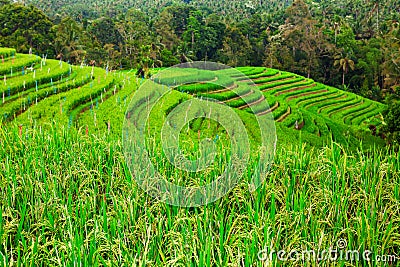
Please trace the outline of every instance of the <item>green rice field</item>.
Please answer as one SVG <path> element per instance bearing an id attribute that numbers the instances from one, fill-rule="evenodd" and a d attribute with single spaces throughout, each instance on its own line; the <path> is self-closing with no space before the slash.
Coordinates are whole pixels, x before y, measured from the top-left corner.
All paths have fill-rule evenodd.
<path id="1" fill-rule="evenodd" d="M 241 67 L 234 69 L 203 70 L 194 68 L 154 70 L 152 79 L 137 78 L 134 71 L 110 71 L 90 66 L 72 66 L 65 62 L 16 53 L 14 49 L 0 48 L 4 60 L 0 66 L 0 266 L 400 266 L 400 157 L 398 151 L 385 145 L 385 141 L 371 132 L 370 127 L 381 125 L 385 105 L 295 74 L 263 67 Z M 169 90 L 149 115 L 148 128 L 142 129 L 151 161 L 164 178 L 183 186 L 201 185 L 210 182 L 229 169 L 226 165 L 233 149 L 227 129 L 209 114 L 188 121 L 184 114 L 176 115 L 172 110 L 186 101 L 207 99 L 221 107 L 220 115 L 228 108 L 236 119 L 242 120 L 249 139 L 249 164 L 239 169 L 243 178 L 224 196 L 206 205 L 184 207 L 167 204 L 141 187 L 128 163 L 123 130 L 128 119 L 146 112 L 145 105 L 132 106 L 131 98 L 141 94 L 146 82 L 161 90 Z M 176 122 L 183 121 L 178 144 L 186 158 L 199 158 L 202 139 L 206 139 L 216 148 L 215 164 L 201 173 L 187 172 L 176 167 L 161 146 L 163 126 L 168 117 L 174 117 Z M 273 161 L 256 189 L 251 185 L 263 134 L 255 123 L 263 119 L 272 119 L 277 140 Z M 301 252 L 330 250 L 330 256 L 303 258 Z M 332 250 L 336 251 L 340 257 L 332 258 Z M 288 257 L 295 250 L 297 257 Z M 153 92 L 145 92 L 150 99 Z M 217 113 L 218 107 L 209 112 Z"/>

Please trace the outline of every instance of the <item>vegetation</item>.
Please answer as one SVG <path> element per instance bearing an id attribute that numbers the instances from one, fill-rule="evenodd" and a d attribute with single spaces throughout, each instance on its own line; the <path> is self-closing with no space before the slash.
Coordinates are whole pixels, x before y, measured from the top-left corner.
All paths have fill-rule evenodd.
<path id="1" fill-rule="evenodd" d="M 153 200 L 138 187 L 124 164 L 120 142 L 93 135 L 86 136 L 84 131 L 60 130 L 56 123 L 51 131 L 42 134 L 38 128 L 26 130 L 20 136 L 16 127 L 1 128 L 2 144 L 0 151 L 3 160 L 0 164 L 3 175 L 1 176 L 0 203 L 1 262 L 7 265 L 27 263 L 35 265 L 81 264 L 86 265 L 136 265 L 170 266 L 178 264 L 204 266 L 262 266 L 263 262 L 258 260 L 257 253 L 266 246 L 275 249 L 318 249 L 332 247 L 341 238 L 348 240 L 348 248 L 354 250 L 370 249 L 382 254 L 392 254 L 398 252 L 399 188 L 399 155 L 388 149 L 368 153 L 348 154 L 346 149 L 334 144 L 321 150 L 306 150 L 296 144 L 278 150 L 274 165 L 264 185 L 253 193 L 249 193 L 246 182 L 242 182 L 224 198 L 205 207 L 189 209 L 170 206 Z M 287 266 L 304 263 L 289 262 Z"/>
<path id="2" fill-rule="evenodd" d="M 31 3 L 43 8 L 47 15 L 35 8 L 16 3 L 10 4 L 3 0 L 0 25 L 5 25 L 1 32 L 0 46 L 16 47 L 18 52 L 27 53 L 32 46 L 34 54 L 48 54 L 50 58 L 57 57 L 75 64 L 89 64 L 111 69 L 126 68 L 141 68 L 146 72 L 153 67 L 167 67 L 181 62 L 210 60 L 234 66 L 263 66 L 292 72 L 325 84 L 341 88 L 374 100 L 383 102 L 387 95 L 397 94 L 400 81 L 399 37 L 399 21 L 400 7 L 397 1 L 393 0 L 382 3 L 375 1 L 358 1 L 343 0 L 332 2 L 312 2 L 308 0 L 255 2 L 234 1 L 232 6 L 213 1 L 113 1 L 77 1 L 73 4 L 60 1 L 49 3 L 38 0 L 32 0 Z"/>
<path id="3" fill-rule="evenodd" d="M 89 266 L 377 266 L 400 266 L 400 209 L 399 103 L 400 69 L 399 2 L 394 0 L 384 2 L 355 0 L 323 1 L 213 1 L 187 0 L 161 1 L 53 1 L 31 0 L 19 3 L 0 0 L 0 46 L 0 50 L 0 266 L 78 265 Z M 144 191 L 139 180 L 144 175 L 147 184 L 154 182 L 147 174 L 155 170 L 165 180 L 181 186 L 201 186 L 217 180 L 225 173 L 242 176 L 240 181 L 223 197 L 204 206 L 187 208 L 164 204 L 160 192 Z M 271 261 L 266 261 L 261 251 L 336 249 L 345 240 L 340 252 L 372 250 L 374 262 L 348 260 L 282 261 L 274 252 Z M 260 119 L 273 123 L 274 161 L 264 176 L 255 177 L 262 152 L 264 131 L 257 126 Z M 130 129 L 138 132 L 144 148 L 133 162 L 148 159 L 154 168 L 132 169 L 129 148 L 137 143 L 127 143 Z M 249 138 L 239 144 L 241 154 L 250 156 L 248 161 L 229 165 L 236 157 L 232 153 L 244 136 Z M 203 160 L 211 160 L 212 164 L 197 172 L 184 168 Z M 222 62 L 235 68 L 213 65 L 206 61 Z M 185 63 L 184 68 L 165 68 L 179 63 Z M 387 256 L 385 261 L 377 262 L 377 255 Z M 264 181 L 255 189 L 254 179 Z M 138 103 L 131 103 L 132 97 L 141 99 Z M 210 71 L 199 67 L 209 64 Z"/>

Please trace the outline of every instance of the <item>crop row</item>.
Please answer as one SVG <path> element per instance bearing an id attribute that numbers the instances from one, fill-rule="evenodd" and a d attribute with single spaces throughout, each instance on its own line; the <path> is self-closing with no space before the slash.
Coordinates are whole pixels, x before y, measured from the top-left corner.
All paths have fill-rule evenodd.
<path id="1" fill-rule="evenodd" d="M 81 107 L 77 112 L 81 114 L 76 114 L 76 121 L 79 126 L 88 126 L 92 130 L 100 131 L 105 132 L 108 130 L 108 123 L 110 123 L 110 132 L 119 135 L 121 130 L 123 127 L 124 118 L 126 105 L 128 104 L 135 90 L 132 90 L 138 86 L 130 83 L 123 85 L 123 82 L 118 82 L 116 93 L 109 91 L 103 97 L 106 99 L 102 103 L 100 98 L 93 99 L 94 103 L 98 102 L 99 104 L 96 108 L 93 106 L 91 107 L 86 105 L 86 110 Z"/>
<path id="2" fill-rule="evenodd" d="M 38 85 L 50 83 L 52 80 L 56 80 L 61 78 L 63 76 L 65 77 L 71 73 L 73 69 L 70 69 L 70 65 L 66 64 L 59 65 L 58 61 L 54 60 L 48 60 L 45 69 L 44 67 L 41 71 L 37 71 L 35 76 L 31 73 L 20 76 L 7 80 L 7 84 L 0 85 L 0 94 L 5 93 L 7 97 L 22 91 L 27 88 L 36 87 L 36 83 Z"/>
<path id="3" fill-rule="evenodd" d="M 258 79 L 260 78 L 274 76 L 280 73 L 280 71 L 276 69 L 271 69 L 269 68 L 267 69 L 263 72 L 258 74 L 248 75 L 248 78 L 253 79 Z"/>
<path id="4" fill-rule="evenodd" d="M 264 96 L 260 93 L 255 93 L 251 94 L 246 95 L 248 96 L 244 96 L 244 97 L 239 99 L 226 102 L 229 106 L 236 108 L 238 108 L 255 102 L 259 100 Z"/>
<path id="5" fill-rule="evenodd" d="M 372 103 L 368 101 L 366 101 L 361 105 L 360 105 L 346 109 L 345 111 L 341 112 L 342 119 L 345 124 L 351 124 L 351 121 L 359 115 L 357 114 L 364 114 L 374 110 L 378 113 L 377 107 Z"/>
<path id="6" fill-rule="evenodd" d="M 11 73 L 16 74 L 18 74 L 21 69 L 25 67 L 30 67 L 36 63 L 41 61 L 41 58 L 36 56 L 30 55 L 21 54 L 17 54 L 16 58 L 8 61 L 0 62 L 0 75 L 8 75 L 12 76 Z"/>
<path id="7" fill-rule="evenodd" d="M 334 98 L 343 93 L 342 93 L 336 89 L 332 89 L 328 87 L 325 86 L 325 90 L 326 89 L 329 91 L 319 93 L 317 94 L 309 95 L 298 98 L 291 101 L 298 107 L 307 105 L 307 103 L 314 103 L 315 101 L 327 99 L 332 98 Z"/>
<path id="8" fill-rule="evenodd" d="M 309 81 L 305 80 L 307 81 L 302 81 L 294 83 L 287 84 L 285 85 L 281 85 L 273 88 L 268 91 L 263 91 L 264 95 L 267 96 L 271 95 L 271 96 L 275 97 L 279 97 L 279 96 L 284 94 L 285 93 L 290 93 L 294 90 L 296 90 L 301 86 L 307 86 L 313 83 L 312 81 Z"/>
<path id="9" fill-rule="evenodd" d="M 180 86 L 180 85 L 211 81 L 215 80 L 216 76 L 213 71 L 206 70 L 202 70 L 186 68 L 171 68 L 163 71 L 157 74 L 153 81 L 159 84 L 162 84 L 168 86 Z"/>
<path id="10" fill-rule="evenodd" d="M 371 109 L 364 110 L 364 111 L 359 113 L 351 119 L 351 124 L 356 125 L 360 125 L 363 120 L 370 119 L 374 118 L 377 115 L 383 112 L 385 108 L 384 107 L 382 104 L 374 103 L 376 104 L 371 105 Z"/>
<path id="11" fill-rule="evenodd" d="M 300 110 L 297 109 L 291 113 L 285 120 L 283 120 L 282 124 L 286 127 L 291 128 L 289 127 L 294 127 L 297 121 L 298 124 L 302 123 L 304 119 Z"/>
<path id="12" fill-rule="evenodd" d="M 339 121 L 342 121 L 342 113 L 343 111 L 348 109 L 362 104 L 362 102 L 360 98 L 358 97 L 354 97 L 354 98 L 350 96 L 347 100 L 348 101 L 343 101 L 338 104 L 338 105 L 330 107 L 331 108 L 326 109 L 324 113 L 330 117 L 334 117 L 338 118 Z M 348 99 L 351 99 L 349 102 Z"/>
<path id="13" fill-rule="evenodd" d="M 14 56 L 16 54 L 16 50 L 11 48 L 0 48 L 0 55 L 2 59 L 3 59 Z"/>
<path id="14" fill-rule="evenodd" d="M 265 112 L 271 110 L 276 104 L 278 108 L 279 107 L 279 103 L 275 101 L 276 102 L 269 102 L 265 101 L 265 103 L 254 105 L 250 107 L 243 109 L 245 111 L 250 113 L 257 114 Z"/>
<path id="15" fill-rule="evenodd" d="M 283 102 L 280 102 L 280 106 L 275 110 L 273 112 L 273 116 L 275 120 L 276 120 L 282 116 L 286 113 L 289 107 L 289 106 L 285 101 L 281 101 Z"/>
<path id="16" fill-rule="evenodd" d="M 232 76 L 232 77 L 236 78 L 244 76 L 248 76 L 255 75 L 263 73 L 266 69 L 267 68 L 261 67 L 237 67 L 239 68 L 235 68 L 243 74 L 239 75 L 239 74 Z"/>
<path id="17" fill-rule="evenodd" d="M 263 78 L 261 79 L 253 80 L 254 83 L 258 85 L 258 84 L 262 85 L 261 84 L 271 83 L 269 82 L 277 81 L 290 78 L 294 78 L 299 77 L 291 73 L 285 73 L 277 76 Z"/>
<path id="18" fill-rule="evenodd" d="M 330 111 L 331 110 L 335 111 L 333 110 L 339 109 L 343 106 L 351 105 L 352 103 L 357 102 L 357 98 L 347 95 L 342 96 L 342 97 L 326 101 L 320 101 L 309 107 L 309 110 L 316 112 L 317 114 L 321 113 L 324 114 L 329 115 Z"/>
<path id="19" fill-rule="evenodd" d="M 258 86 L 260 90 L 265 91 L 273 91 L 268 93 L 273 93 L 277 91 L 282 88 L 274 88 L 280 86 L 292 84 L 298 82 L 304 81 L 304 78 L 302 77 L 298 77 L 290 80 L 279 81 L 272 83 Z M 295 84 L 291 86 L 293 87 L 298 86 Z"/>
<path id="20" fill-rule="evenodd" d="M 315 98 L 308 99 L 300 103 L 303 108 L 310 109 L 316 106 L 317 106 L 317 110 L 314 111 L 317 113 L 318 108 L 323 107 L 329 104 L 330 103 L 337 103 L 338 101 L 339 100 L 344 99 L 348 97 L 348 95 L 343 92 L 339 91 L 330 94 L 326 96 L 323 96 Z"/>
<path id="21" fill-rule="evenodd" d="M 302 116 L 305 123 L 302 129 L 304 131 L 306 131 L 312 134 L 318 134 L 319 132 L 319 127 L 315 124 L 314 120 L 317 116 L 313 113 L 303 110 L 303 112 Z"/>
<path id="22" fill-rule="evenodd" d="M 239 83 L 237 88 L 233 89 L 235 90 L 230 90 L 225 92 L 209 94 L 206 93 L 197 95 L 199 97 L 203 97 L 215 99 L 219 101 L 226 101 L 233 98 L 244 95 L 248 93 L 252 90 L 250 86 L 243 84 Z"/>
<path id="23" fill-rule="evenodd" d="M 221 75 L 217 75 L 215 81 L 209 82 L 197 83 L 187 84 L 181 85 L 176 88 L 177 91 L 184 92 L 191 94 L 195 94 L 204 93 L 220 90 L 234 85 L 234 81 L 229 76 Z"/>
<path id="24" fill-rule="evenodd" d="M 40 102 L 48 97 L 56 97 L 56 93 L 57 94 L 71 90 L 84 85 L 88 83 L 90 78 L 85 78 L 76 82 L 71 80 L 67 82 L 55 84 L 50 87 L 45 87 L 37 91 L 33 91 L 9 103 L 6 103 L 2 108 L 3 116 L 9 120 L 14 118 L 16 114 L 21 113 L 26 109 L 22 107 L 29 107 L 29 106 Z M 79 70 L 76 72 L 84 76 L 85 70 Z"/>
<path id="25" fill-rule="evenodd" d="M 320 137 L 321 136 L 329 136 L 330 134 L 330 132 L 326 123 L 320 116 L 315 116 L 314 114 L 313 118 L 314 122 L 313 120 L 314 125 L 318 128 Z"/>
<path id="26" fill-rule="evenodd" d="M 75 108 L 100 95 L 105 90 L 111 87 L 114 83 L 114 79 L 112 75 L 108 75 L 104 81 L 100 83 L 96 83 L 94 80 L 80 88 L 76 88 L 44 99 L 37 105 L 31 107 L 27 116 L 30 116 L 30 120 L 36 120 L 51 121 L 53 118 L 57 120 L 62 124 L 65 124 L 68 120 L 68 113 Z M 105 71 L 96 67 L 94 70 L 94 77 L 96 78 L 104 76 Z M 25 115 L 20 121 L 27 121 Z M 88 72 L 90 72 L 89 68 L 83 68 Z"/>
<path id="27" fill-rule="evenodd" d="M 329 100 L 323 101 L 319 101 L 319 102 L 314 104 L 313 107 L 317 107 L 317 109 L 316 111 L 318 114 L 323 113 L 327 113 L 327 110 L 338 106 L 343 104 L 347 102 L 354 101 L 355 98 L 350 96 L 346 94 L 343 95 L 343 96 Z"/>
<path id="28" fill-rule="evenodd" d="M 10 97 L 5 98 L 3 105 L 7 105 L 12 102 L 20 98 L 26 98 L 32 93 L 38 94 L 37 93 L 43 90 L 47 90 L 55 94 L 61 90 L 58 88 L 64 88 L 65 84 L 71 82 L 73 86 L 78 86 L 86 83 L 91 78 L 86 75 L 86 71 L 78 70 L 74 67 L 75 71 L 72 71 L 71 75 L 61 80 L 62 77 L 57 78 L 53 79 L 53 82 L 38 85 L 37 89 L 34 87 L 30 87 L 19 93 L 11 95 Z M 78 81 L 76 81 L 76 77 L 78 77 L 78 75 L 82 78 Z"/>
<path id="29" fill-rule="evenodd" d="M 286 89 L 275 94 L 277 96 L 281 96 L 286 99 L 305 93 L 312 92 L 318 92 L 316 91 L 325 89 L 324 85 L 312 82 L 313 81 L 303 82 L 300 86 L 298 86 L 288 89 Z"/>
<path id="30" fill-rule="evenodd" d="M 380 124 L 381 124 L 381 120 L 377 118 L 377 113 L 378 114 L 382 113 L 383 109 L 384 108 L 380 107 L 376 110 L 373 110 L 352 119 L 352 124 L 355 125 L 360 125 L 363 123 L 368 123 L 376 126 Z M 380 115 L 378 116 L 379 118 L 380 116 Z"/>

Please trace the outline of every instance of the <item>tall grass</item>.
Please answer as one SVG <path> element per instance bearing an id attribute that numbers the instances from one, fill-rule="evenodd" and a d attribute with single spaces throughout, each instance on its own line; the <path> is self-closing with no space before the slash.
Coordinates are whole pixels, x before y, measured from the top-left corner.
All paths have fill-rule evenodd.
<path id="1" fill-rule="evenodd" d="M 348 240 L 348 249 L 361 250 L 368 249 L 377 254 L 399 254 L 400 238 L 399 230 L 400 214 L 400 155 L 389 149 L 350 153 L 335 143 L 322 149 L 306 149 L 300 144 L 278 148 L 274 165 L 262 187 L 252 193 L 248 189 L 248 176 L 225 197 L 216 202 L 200 208 L 182 208 L 170 206 L 151 199 L 136 184 L 124 162 L 120 140 L 86 134 L 79 130 L 66 130 L 54 125 L 48 132 L 39 128 L 23 129 L 21 136 L 17 124 L 0 128 L 0 265 L 7 266 L 29 265 L 78 266 L 266 266 L 257 257 L 258 252 L 266 246 L 277 250 L 328 249 L 335 245 L 338 239 Z M 272 266 L 317 266 L 318 263 L 290 262 L 279 262 L 275 259 Z M 368 266 L 366 262 L 341 262 L 339 266 Z M 318 266 L 331 266 L 333 262 L 319 262 Z"/>

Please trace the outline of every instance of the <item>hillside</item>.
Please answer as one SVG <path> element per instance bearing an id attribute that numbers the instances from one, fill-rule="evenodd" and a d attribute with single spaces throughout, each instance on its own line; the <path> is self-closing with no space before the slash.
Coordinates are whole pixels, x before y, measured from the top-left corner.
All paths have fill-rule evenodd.
<path id="1" fill-rule="evenodd" d="M 271 113 L 277 125 L 278 139 L 283 143 L 297 143 L 300 139 L 310 145 L 320 147 L 332 140 L 350 147 L 358 147 L 360 140 L 369 145 L 383 143 L 379 137 L 373 136 L 374 132 L 370 130 L 381 123 L 381 115 L 384 105 L 341 90 L 324 85 L 295 74 L 274 69 L 259 67 L 242 67 L 236 69 L 248 76 L 232 77 L 225 70 L 204 73 L 200 72 L 195 75 L 196 83 L 176 86 L 176 101 L 189 97 L 210 98 L 220 101 L 232 108 L 239 114 L 246 114 L 243 120 L 250 120 L 254 116 L 264 116 Z M 100 68 L 85 66 L 73 66 L 61 61 L 48 59 L 46 60 L 34 55 L 18 54 L 13 49 L 0 49 L 4 59 L 0 67 L 0 74 L 3 78 L 0 87 L 2 117 L 5 122 L 22 125 L 26 128 L 47 124 L 52 121 L 67 127 L 87 128 L 91 132 L 105 133 L 109 131 L 118 136 L 121 132 L 125 110 L 135 90 L 143 81 L 135 77 L 132 72 L 109 72 Z M 219 81 L 217 86 L 209 80 Z M 256 94 L 258 88 L 261 93 Z M 223 75 L 223 79 L 218 80 Z"/>
<path id="2" fill-rule="evenodd" d="M 204 60 L 222 63 L 233 67 L 242 66 L 263 66 L 282 70 L 311 78 L 315 81 L 351 92 L 384 104 L 387 97 L 397 95 L 400 82 L 399 55 L 400 39 L 399 20 L 400 3 L 394 0 L 382 2 L 361 0 L 319 1 L 298 0 L 294 1 L 253 1 L 249 3 L 241 1 L 185 1 L 190 4 L 159 1 L 80 1 L 68 3 L 64 1 L 36 1 L 35 5 L 42 7 L 44 12 L 30 5 L 5 0 L 0 3 L 0 24 L 4 26 L 0 33 L 0 47 L 14 47 L 20 53 L 27 53 L 31 50 L 34 55 L 45 55 L 78 65 L 82 63 L 104 68 L 108 65 L 110 69 L 121 69 L 167 67 L 183 62 Z"/>
<path id="3" fill-rule="evenodd" d="M 275 17 L 281 16 L 285 9 L 292 4 L 292 0 L 279 1 L 275 0 L 268 1 L 262 0 L 231 1 L 193 0 L 148 0 L 144 1 L 130 0 L 105 1 L 91 0 L 78 0 L 73 2 L 62 0 L 60 1 L 26 0 L 21 2 L 35 5 L 51 16 L 58 14 L 67 14 L 77 19 L 87 18 L 91 19 L 103 16 L 113 16 L 124 13 L 131 8 L 135 8 L 140 10 L 152 17 L 156 16 L 163 8 L 175 4 L 188 4 L 200 9 L 205 9 L 231 18 L 237 20 L 243 19 L 257 13 Z M 395 18 L 400 11 L 400 6 L 397 0 L 384 1 L 377 6 L 376 2 L 361 0 L 355 1 L 345 0 L 329 2 L 308 0 L 307 3 L 311 6 L 313 13 L 326 15 L 335 14 L 343 16 L 354 16 L 354 19 L 367 23 L 375 23 L 374 16 L 377 11 L 382 14 Z"/>
<path id="4" fill-rule="evenodd" d="M 124 13 L 131 8 L 135 8 L 140 10 L 152 17 L 156 16 L 163 8 L 175 4 L 188 4 L 198 8 L 205 9 L 209 11 L 218 11 L 218 13 L 226 15 L 236 19 L 242 19 L 250 16 L 258 10 L 271 12 L 279 10 L 284 10 L 292 1 L 278 1 L 274 0 L 269 2 L 252 0 L 244 1 L 230 1 L 232 2 L 216 1 L 186 0 L 160 0 L 140 1 L 128 0 L 106 1 L 88 0 L 90 1 L 74 1 L 73 3 L 64 0 L 60 1 L 53 1 L 29 0 L 25 3 L 33 4 L 52 16 L 59 14 L 68 14 L 76 18 L 97 18 L 106 15 L 113 16 Z"/>

